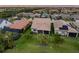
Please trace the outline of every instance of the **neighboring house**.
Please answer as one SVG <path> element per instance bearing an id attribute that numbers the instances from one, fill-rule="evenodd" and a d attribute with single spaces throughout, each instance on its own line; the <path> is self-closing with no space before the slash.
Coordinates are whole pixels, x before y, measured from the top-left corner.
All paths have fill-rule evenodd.
<path id="1" fill-rule="evenodd" d="M 51 19 L 55 19 L 54 20 L 56 19 L 56 16 L 54 15 L 50 15 Z"/>
<path id="2" fill-rule="evenodd" d="M 71 15 L 71 19 L 72 17 L 74 21 L 75 21 L 79 20 L 79 14 L 75 14 Z"/>
<path id="3" fill-rule="evenodd" d="M 49 14 L 45 13 L 43 13 L 42 15 L 41 13 L 41 18 L 49 18 Z"/>
<path id="4" fill-rule="evenodd" d="M 79 32 L 79 22 L 73 22 L 71 23 L 69 24 Z"/>
<path id="5" fill-rule="evenodd" d="M 51 28 L 51 22 L 50 18 L 34 18 L 34 19 L 32 23 L 32 27 L 31 25 L 32 32 L 37 33 L 50 34 Z"/>
<path id="6" fill-rule="evenodd" d="M 62 27 L 66 25 L 63 20 L 56 20 L 53 22 L 54 26 L 54 32 L 62 35 L 67 35 L 68 26 L 66 29 L 65 29 Z"/>
<path id="7" fill-rule="evenodd" d="M 29 17 L 34 17 L 34 14 L 32 13 L 27 13 L 24 12 L 17 14 L 17 16 L 26 17 L 31 16 Z"/>
<path id="8" fill-rule="evenodd" d="M 10 18 L 12 19 L 18 19 L 18 17 L 17 16 L 13 16 L 13 17 Z"/>
<path id="9" fill-rule="evenodd" d="M 56 20 L 53 22 L 54 26 L 54 32 L 59 34 L 62 35 L 74 37 L 77 37 L 78 35 L 78 31 L 73 28 L 67 23 L 63 20 Z"/>
<path id="10" fill-rule="evenodd" d="M 41 14 L 37 13 L 36 14 L 35 12 L 34 17 L 39 18 L 40 18 Z"/>
<path id="11" fill-rule="evenodd" d="M 68 18 L 69 20 L 70 16 L 69 14 L 65 14 L 61 13 L 63 14 L 53 14 L 51 15 L 52 19 L 56 19 L 55 20 L 67 18 Z"/>
<path id="12" fill-rule="evenodd" d="M 4 29 L 5 26 L 7 26 L 11 25 L 11 22 L 10 22 L 5 19 L 0 19 L 0 29 Z"/>
<path id="13" fill-rule="evenodd" d="M 75 20 L 75 22 L 79 22 L 79 18 L 78 20 Z"/>
<path id="14" fill-rule="evenodd" d="M 20 19 L 22 20 L 18 20 L 14 22 L 12 22 L 14 23 L 10 25 L 6 27 L 5 26 L 5 30 L 13 32 L 23 32 L 23 30 L 24 30 L 30 26 L 32 21 L 30 20 L 28 20 L 24 18 Z"/>
<path id="15" fill-rule="evenodd" d="M 67 36 L 74 37 L 78 37 L 79 32 L 75 29 L 71 27 L 68 27 L 69 31 L 68 29 L 68 33 Z"/>

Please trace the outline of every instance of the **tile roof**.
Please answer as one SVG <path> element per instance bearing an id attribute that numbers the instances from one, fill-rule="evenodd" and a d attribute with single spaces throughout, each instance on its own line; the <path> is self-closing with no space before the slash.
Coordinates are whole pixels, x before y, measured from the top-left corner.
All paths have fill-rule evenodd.
<path id="1" fill-rule="evenodd" d="M 62 20 L 56 20 L 52 23 L 54 23 L 54 28 L 55 30 L 59 30 L 59 27 L 63 27 L 61 26 L 67 24 Z"/>
<path id="2" fill-rule="evenodd" d="M 77 26 L 79 29 L 79 22 L 73 22 L 73 25 Z"/>
<path id="3" fill-rule="evenodd" d="M 62 20 L 56 20 L 52 23 L 54 23 L 54 30 L 59 30 L 59 27 L 63 27 L 61 26 L 65 25 L 69 24 Z M 68 31 L 66 32 L 77 32 L 75 29 L 70 26 L 68 26 Z"/>
<path id="4" fill-rule="evenodd" d="M 68 27 L 69 31 L 68 29 L 68 32 L 72 32 L 76 33 L 79 32 L 75 29 L 71 27 Z"/>
<path id="5" fill-rule="evenodd" d="M 26 27 L 31 21 L 29 20 L 25 20 L 27 19 L 23 18 L 20 20 L 16 21 L 12 24 L 9 26 L 9 28 L 14 29 L 22 29 Z"/>
<path id="6" fill-rule="evenodd" d="M 39 30 L 43 30 L 50 31 L 51 27 L 51 20 L 48 18 L 36 18 L 33 20 L 32 27 L 33 28 Z"/>

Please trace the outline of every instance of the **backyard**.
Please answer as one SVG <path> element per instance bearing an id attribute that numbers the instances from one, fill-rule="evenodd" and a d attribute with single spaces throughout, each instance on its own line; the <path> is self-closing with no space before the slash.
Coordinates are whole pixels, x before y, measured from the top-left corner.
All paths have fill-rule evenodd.
<path id="1" fill-rule="evenodd" d="M 60 44 L 56 43 L 56 44 L 53 42 L 54 38 L 55 35 L 53 34 L 49 35 L 39 34 L 35 34 L 31 33 L 31 28 L 27 29 L 23 34 L 22 32 L 22 35 L 19 39 L 15 41 L 15 47 L 11 49 L 6 50 L 5 52 L 8 53 L 18 53 L 16 52 L 21 53 L 50 53 L 54 52 L 52 53 L 57 52 L 58 53 L 59 52 L 63 52 L 61 53 L 66 52 L 79 52 L 79 38 L 63 37 L 62 38 L 64 39 L 63 43 L 58 43 Z M 44 45 L 40 42 L 42 41 L 44 44 L 44 42 L 47 44 L 45 45 Z M 45 41 L 43 41 L 41 40 L 44 39 Z"/>

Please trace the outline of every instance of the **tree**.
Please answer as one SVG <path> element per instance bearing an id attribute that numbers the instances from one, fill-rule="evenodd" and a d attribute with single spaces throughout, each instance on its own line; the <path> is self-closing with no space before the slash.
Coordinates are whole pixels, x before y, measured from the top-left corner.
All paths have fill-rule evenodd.
<path id="1" fill-rule="evenodd" d="M 3 38 L 3 37 L 0 33 L 0 52 L 3 52 L 5 49 Z"/>
<path id="2" fill-rule="evenodd" d="M 0 52 L 3 52 L 5 49 L 3 44 L 0 44 Z"/>
<path id="3" fill-rule="evenodd" d="M 5 38 L 5 47 L 8 48 L 13 48 L 14 44 L 14 41 L 12 39 L 12 35 L 10 34 L 8 35 L 6 35 Z"/>

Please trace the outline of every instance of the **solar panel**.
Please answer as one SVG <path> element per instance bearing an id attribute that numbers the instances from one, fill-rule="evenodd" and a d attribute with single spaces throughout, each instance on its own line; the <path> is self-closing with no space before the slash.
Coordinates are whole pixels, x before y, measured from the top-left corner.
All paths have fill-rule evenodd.
<path id="1" fill-rule="evenodd" d="M 66 25 L 64 25 L 62 26 L 64 30 L 68 30 L 68 26 Z"/>
<path id="2" fill-rule="evenodd" d="M 68 26 L 67 25 L 64 25 L 58 29 L 62 30 L 68 30 Z"/>

